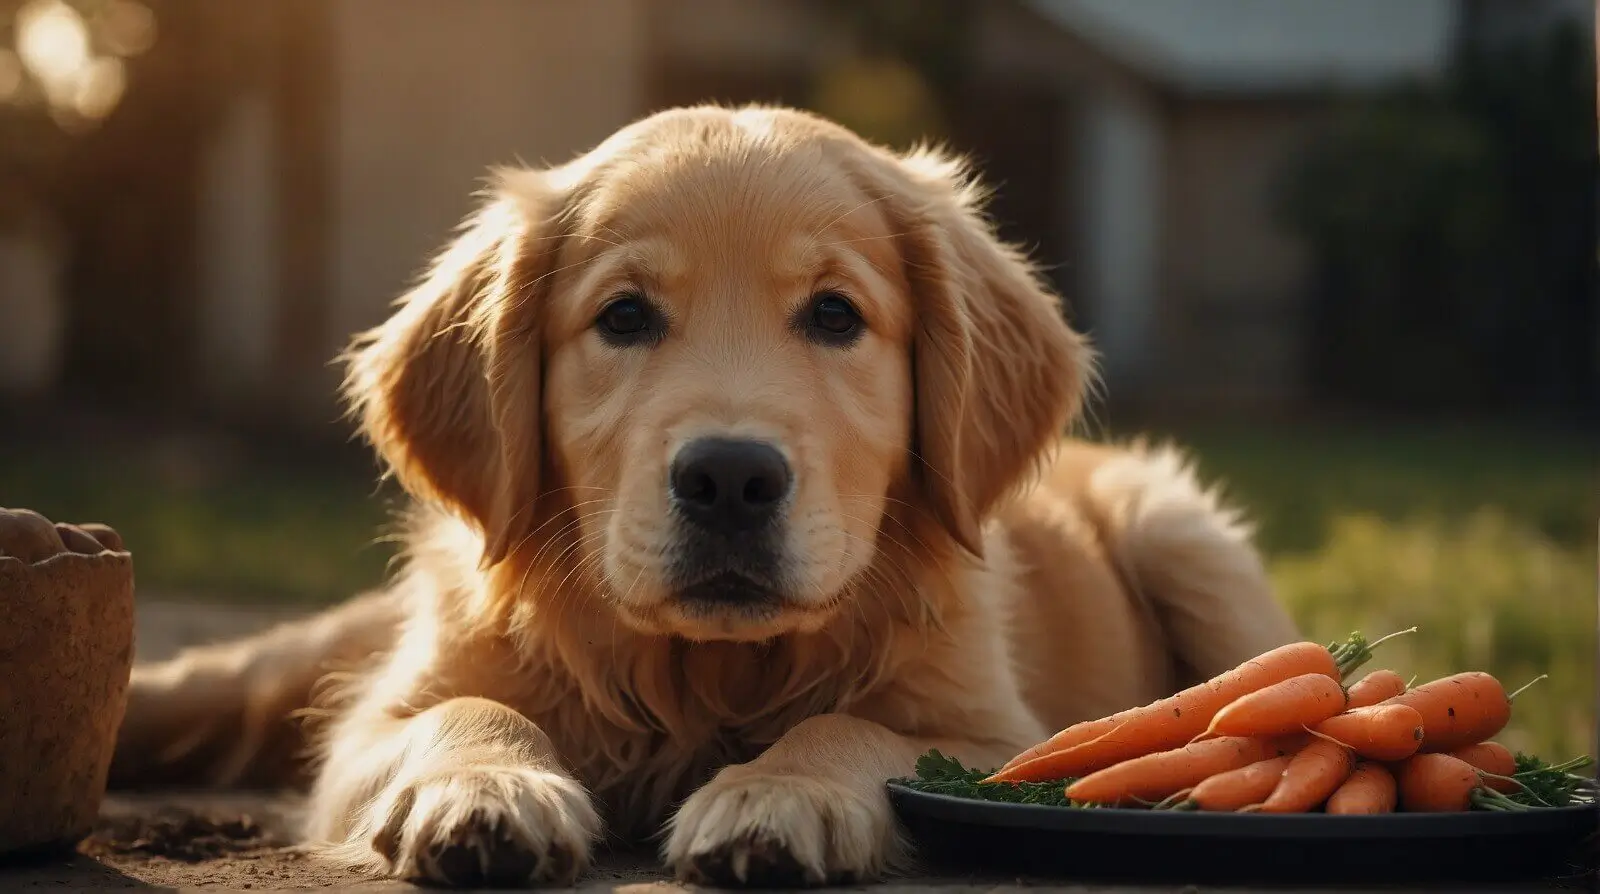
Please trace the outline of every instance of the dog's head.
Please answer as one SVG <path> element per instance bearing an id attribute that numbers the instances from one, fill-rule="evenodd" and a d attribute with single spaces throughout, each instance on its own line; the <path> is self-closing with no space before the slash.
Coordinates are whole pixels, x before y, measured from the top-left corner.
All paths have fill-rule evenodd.
<path id="1" fill-rule="evenodd" d="M 809 114 L 776 109 L 703 107 L 647 117 L 564 167 L 499 172 L 483 206 L 390 319 L 358 339 L 350 354 L 348 394 L 368 436 L 411 493 L 446 506 L 482 531 L 486 566 L 521 557 L 590 581 L 630 627 L 698 639 L 759 639 L 822 626 L 850 598 L 870 598 L 873 566 L 891 540 L 917 553 L 982 552 L 981 521 L 1022 479 L 1076 411 L 1092 356 L 1025 259 L 997 239 L 980 212 L 981 195 L 959 164 L 931 152 L 895 155 Z"/>

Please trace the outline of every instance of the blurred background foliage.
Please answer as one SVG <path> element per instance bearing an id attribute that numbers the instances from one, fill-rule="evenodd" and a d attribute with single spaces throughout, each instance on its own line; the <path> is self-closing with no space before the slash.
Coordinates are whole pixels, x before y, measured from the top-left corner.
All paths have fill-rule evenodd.
<path id="1" fill-rule="evenodd" d="M 903 149 L 923 141 L 936 143 L 949 140 L 952 134 L 949 110 L 967 77 L 967 37 L 973 17 L 971 0 L 876 0 L 869 2 L 822 0 L 823 5 L 844 23 L 856 38 L 848 55 L 814 73 L 808 105 L 874 141 Z"/>
<path id="2" fill-rule="evenodd" d="M 1407 85 L 1352 99 L 1288 175 L 1282 204 L 1285 223 L 1308 239 L 1320 273 L 1312 318 L 1315 348 L 1310 376 L 1322 395 L 1331 400 L 1403 410 L 1520 411 L 1540 402 L 1555 408 L 1588 406 L 1595 393 L 1580 373 L 1594 363 L 1596 239 L 1591 36 L 1574 25 L 1485 47 L 1466 47 L 1442 84 Z"/>

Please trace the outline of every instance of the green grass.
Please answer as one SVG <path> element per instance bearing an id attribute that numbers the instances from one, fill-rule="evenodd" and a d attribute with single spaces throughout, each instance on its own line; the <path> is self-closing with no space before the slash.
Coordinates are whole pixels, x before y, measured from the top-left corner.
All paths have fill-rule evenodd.
<path id="1" fill-rule="evenodd" d="M 138 588 L 164 596 L 223 601 L 305 604 L 327 604 L 379 583 L 393 551 L 383 537 L 392 495 L 375 487 L 375 476 L 361 470 L 254 461 L 205 467 L 200 462 L 163 460 L 142 454 L 97 455 L 91 448 L 65 452 L 57 450 L 0 451 L 0 506 L 32 508 L 55 521 L 102 521 L 118 529 L 134 554 Z"/>
<path id="2" fill-rule="evenodd" d="M 1337 640 L 1356 629 L 1373 636 L 1417 624 L 1419 632 L 1386 644 L 1370 668 L 1387 667 L 1425 679 L 1464 669 L 1487 669 L 1513 688 L 1543 672 L 1551 675 L 1520 698 L 1505 744 L 1554 760 L 1596 752 L 1597 525 L 1600 521 L 1600 446 L 1593 441 L 1504 431 L 1426 429 L 1300 430 L 1215 428 L 1175 433 L 1197 458 L 1204 478 L 1225 482 L 1228 494 L 1255 518 L 1274 580 L 1309 634 L 1321 641 Z M 0 505 L 32 507 L 57 520 L 106 521 L 120 529 L 136 552 L 139 583 L 147 591 L 201 598 L 317 604 L 378 584 L 393 550 L 380 540 L 393 493 L 377 492 L 369 469 L 334 470 L 299 463 L 159 461 L 124 447 L 79 450 L 0 449 Z"/>
<path id="3" fill-rule="evenodd" d="M 1367 669 L 1386 667 L 1424 680 L 1467 669 L 1491 671 L 1511 690 L 1541 674 L 1550 675 L 1518 698 L 1511 725 L 1500 741 L 1555 761 L 1596 751 L 1597 618 L 1600 517 L 1600 446 L 1591 440 L 1479 430 L 1259 431 L 1195 430 L 1182 435 L 1207 479 L 1224 481 L 1227 493 L 1253 517 L 1277 588 L 1309 634 L 1323 642 L 1341 638 L 1355 628 L 1373 636 L 1417 625 L 1419 632 L 1388 642 Z"/>
<path id="4" fill-rule="evenodd" d="M 1600 442 L 1593 438 L 1476 427 L 1387 428 L 1333 430 L 1221 427 L 1181 430 L 1181 444 L 1198 458 L 1205 476 L 1222 482 L 1258 522 L 1259 543 L 1270 553 L 1314 551 L 1326 543 L 1338 518 L 1351 513 L 1373 513 L 1393 522 L 1429 517 L 1443 521 L 1460 520 L 1486 507 L 1558 544 L 1594 553 L 1600 528 Z M 1594 585 L 1586 598 L 1594 602 Z"/>

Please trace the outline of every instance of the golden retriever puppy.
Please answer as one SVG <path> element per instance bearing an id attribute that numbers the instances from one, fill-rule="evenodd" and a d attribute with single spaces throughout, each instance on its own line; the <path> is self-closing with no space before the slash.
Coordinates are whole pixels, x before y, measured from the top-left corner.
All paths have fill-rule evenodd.
<path id="1" fill-rule="evenodd" d="M 208 646 L 136 671 L 114 781 L 267 782 L 286 777 L 296 739 L 284 719 L 311 706 L 323 717 L 311 742 L 308 840 L 375 873 L 461 885 L 571 881 L 604 838 L 656 841 L 678 877 L 726 884 L 823 883 L 878 877 L 908 858 L 883 787 L 934 746 L 972 765 L 996 766 L 1063 725 L 1148 701 L 1297 637 L 1240 525 L 1171 453 L 1064 441 L 1092 375 L 1093 354 L 1024 257 L 998 240 L 981 213 L 982 192 L 959 164 L 930 150 L 897 155 L 810 114 L 774 108 L 692 107 L 639 120 L 578 159 L 549 169 L 502 171 L 460 235 L 385 323 L 359 337 L 349 354 L 348 395 L 363 431 L 417 503 L 404 570 L 385 591 L 242 642 Z"/>

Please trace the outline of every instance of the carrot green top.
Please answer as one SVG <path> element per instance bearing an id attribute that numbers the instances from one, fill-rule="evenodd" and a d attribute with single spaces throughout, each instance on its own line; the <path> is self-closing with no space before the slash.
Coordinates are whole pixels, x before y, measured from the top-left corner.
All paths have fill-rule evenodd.
<path id="1" fill-rule="evenodd" d="M 1395 637 L 1415 632 L 1419 628 L 1414 627 L 1386 635 L 1369 643 L 1360 631 L 1352 632 L 1343 643 L 1330 643 L 1327 647 L 1334 659 L 1343 679 L 1348 680 L 1355 671 L 1372 659 L 1375 649 L 1383 643 Z"/>

